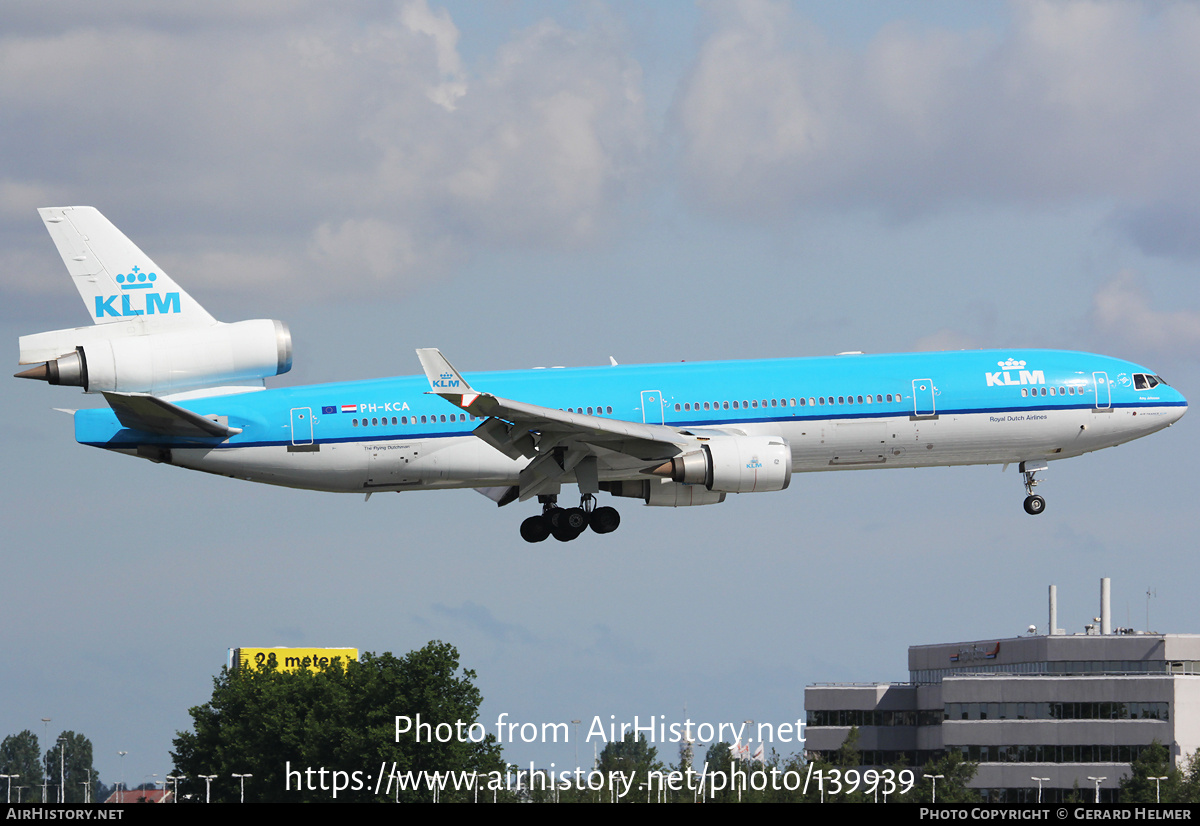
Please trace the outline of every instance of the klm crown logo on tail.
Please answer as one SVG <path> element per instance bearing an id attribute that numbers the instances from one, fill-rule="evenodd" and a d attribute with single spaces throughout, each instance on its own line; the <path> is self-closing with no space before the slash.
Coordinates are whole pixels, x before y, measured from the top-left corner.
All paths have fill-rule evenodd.
<path id="1" fill-rule="evenodd" d="M 179 313 L 181 309 L 180 293 L 176 291 L 163 294 L 152 292 L 145 292 L 140 307 L 135 307 L 132 298 L 138 294 L 123 292 L 133 290 L 153 290 L 158 276 L 155 272 L 145 273 L 136 265 L 129 274 L 117 274 L 116 279 L 123 293 L 119 295 L 103 296 L 94 296 L 96 319 L 107 316 L 116 317 Z M 121 299 L 119 307 L 113 305 L 117 298 Z"/>
<path id="2" fill-rule="evenodd" d="M 438 379 L 431 382 L 431 386 L 435 388 L 456 388 L 461 386 L 461 382 L 453 377 L 453 373 L 443 372 Z"/>

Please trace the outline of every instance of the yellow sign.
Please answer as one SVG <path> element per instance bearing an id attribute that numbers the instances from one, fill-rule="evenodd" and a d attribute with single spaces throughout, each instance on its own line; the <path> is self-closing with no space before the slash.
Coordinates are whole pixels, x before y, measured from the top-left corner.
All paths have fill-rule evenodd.
<path id="1" fill-rule="evenodd" d="M 268 667 L 272 663 L 279 671 L 295 671 L 303 669 L 322 670 L 337 662 L 344 666 L 351 660 L 357 661 L 359 651 L 355 648 L 236 648 L 231 651 L 231 664 L 233 668 L 251 668 Z"/>

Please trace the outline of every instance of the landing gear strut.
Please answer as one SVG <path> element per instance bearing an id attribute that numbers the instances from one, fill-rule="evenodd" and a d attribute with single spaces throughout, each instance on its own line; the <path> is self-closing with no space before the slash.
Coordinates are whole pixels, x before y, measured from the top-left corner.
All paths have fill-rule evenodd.
<path id="1" fill-rule="evenodd" d="M 1021 462 L 1019 468 L 1024 477 L 1024 483 L 1028 495 L 1024 501 L 1024 510 L 1031 515 L 1040 515 L 1044 510 L 1046 505 L 1045 500 L 1042 496 L 1033 494 L 1033 490 L 1038 484 L 1035 474 L 1048 468 L 1047 464 L 1043 462 L 1038 463 L 1032 462 Z"/>
<path id="2" fill-rule="evenodd" d="M 566 542 L 576 539 L 589 525 L 595 533 L 604 534 L 616 530 L 620 523 L 619 513 L 612 507 L 595 507 L 595 499 L 590 493 L 581 497 L 580 507 L 575 508 L 562 508 L 557 505 L 557 495 L 538 496 L 543 508 L 542 514 L 529 517 L 521 523 L 520 532 L 523 539 L 531 543 L 540 542 L 552 535 L 559 541 Z"/>

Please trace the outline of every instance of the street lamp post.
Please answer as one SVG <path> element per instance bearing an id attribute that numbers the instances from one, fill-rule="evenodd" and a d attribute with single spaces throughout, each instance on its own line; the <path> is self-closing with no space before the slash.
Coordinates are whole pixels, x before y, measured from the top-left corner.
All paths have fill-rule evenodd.
<path id="1" fill-rule="evenodd" d="M 1161 804 L 1161 799 L 1160 795 L 1161 789 L 1161 781 L 1169 779 L 1166 775 L 1161 777 L 1151 777 L 1148 779 L 1154 780 L 1156 784 L 1156 804 Z"/>
<path id="2" fill-rule="evenodd" d="M 60 736 L 58 743 L 60 746 L 60 803 L 65 804 L 65 751 L 66 739 Z"/>
<path id="3" fill-rule="evenodd" d="M 1041 805 L 1042 799 L 1042 785 L 1043 781 L 1049 782 L 1050 778 L 1046 777 L 1041 777 L 1031 776 L 1031 780 L 1037 781 L 1038 785 L 1038 790 L 1037 803 Z"/>
<path id="4" fill-rule="evenodd" d="M 47 750 L 46 756 L 44 760 L 44 769 L 45 775 L 43 779 L 42 789 L 42 797 L 41 801 L 43 804 L 47 803 L 48 789 L 48 776 L 50 772 L 50 758 L 51 750 Z M 48 717 L 42 719 L 44 731 L 43 738 L 43 742 L 48 741 L 48 724 L 53 719 Z"/>
<path id="5" fill-rule="evenodd" d="M 167 775 L 164 780 L 173 782 L 174 786 L 174 792 L 173 790 L 174 800 L 171 802 L 178 803 L 178 781 L 186 779 L 186 776 L 180 775 Z"/>
<path id="6" fill-rule="evenodd" d="M 945 775 L 933 775 L 927 774 L 923 776 L 932 780 L 932 803 L 936 804 L 936 781 L 939 779 L 943 779 Z"/>
<path id="7" fill-rule="evenodd" d="M 7 784 L 6 803 L 11 803 L 11 797 L 12 779 L 20 777 L 20 774 L 12 774 L 10 775 L 0 775 L 0 779 L 7 779 Z"/>
<path id="8" fill-rule="evenodd" d="M 199 775 L 198 777 L 206 781 L 206 803 L 210 803 L 211 801 L 210 795 L 211 781 L 217 777 L 217 775 Z"/>
<path id="9" fill-rule="evenodd" d="M 254 777 L 253 775 L 248 773 L 244 774 L 239 774 L 235 773 L 231 776 L 239 779 L 241 787 L 240 792 L 240 801 L 238 802 L 244 803 L 244 782 L 246 778 Z"/>
<path id="10" fill-rule="evenodd" d="M 1099 797 L 1100 783 L 1108 778 L 1105 776 L 1097 777 L 1089 776 L 1087 779 L 1095 782 L 1095 795 L 1094 802 L 1098 804 L 1100 802 Z"/>
<path id="11" fill-rule="evenodd" d="M 120 803 L 125 802 L 125 797 L 121 792 L 121 786 L 127 791 L 127 785 L 125 781 L 125 775 L 123 763 L 123 759 L 128 752 L 126 751 L 118 751 L 118 754 L 121 759 L 120 762 L 122 769 L 122 776 L 120 786 L 118 789 L 118 797 L 117 802 Z"/>

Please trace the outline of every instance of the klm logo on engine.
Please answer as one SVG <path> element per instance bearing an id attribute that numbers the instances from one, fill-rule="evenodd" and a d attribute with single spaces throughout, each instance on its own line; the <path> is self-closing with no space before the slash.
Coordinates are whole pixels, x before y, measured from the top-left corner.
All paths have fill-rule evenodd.
<path id="1" fill-rule="evenodd" d="M 125 317 L 147 315 L 181 313 L 180 292 L 172 292 L 161 294 L 153 291 L 157 277 L 156 273 L 145 273 L 136 265 L 129 274 L 117 274 L 116 279 L 122 291 L 120 295 L 104 296 L 95 296 L 95 317 Z"/>
<path id="2" fill-rule="evenodd" d="M 754 456 L 746 465 L 747 470 L 755 470 L 762 469 L 763 465 L 757 456 Z"/>
<path id="3" fill-rule="evenodd" d="M 457 380 L 453 379 L 453 374 L 446 372 L 448 373 L 441 373 L 439 379 L 431 383 L 434 388 L 455 388 L 459 387 L 461 383 Z"/>
<path id="4" fill-rule="evenodd" d="M 1018 361 L 1010 358 L 1005 361 L 997 363 L 1001 370 L 997 372 L 989 372 L 985 374 L 988 387 L 997 386 L 1045 385 L 1044 371 L 1039 370 L 1028 371 L 1024 369 L 1026 365 L 1026 361 Z M 1014 378 L 1013 373 L 1018 375 Z"/>

